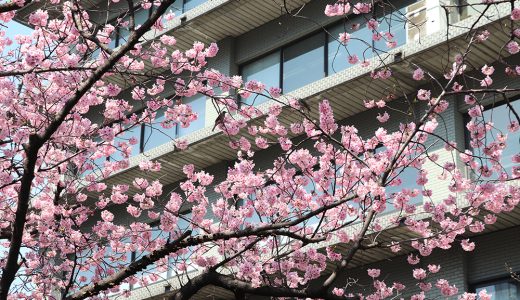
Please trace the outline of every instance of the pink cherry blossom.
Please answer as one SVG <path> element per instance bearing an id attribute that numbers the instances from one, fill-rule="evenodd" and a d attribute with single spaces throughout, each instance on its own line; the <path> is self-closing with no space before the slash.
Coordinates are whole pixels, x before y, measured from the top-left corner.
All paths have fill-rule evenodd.
<path id="1" fill-rule="evenodd" d="M 420 68 L 418 68 L 414 70 L 413 75 L 413 79 L 418 81 L 424 79 L 424 71 Z"/>
<path id="2" fill-rule="evenodd" d="M 367 272 L 370 277 L 375 278 L 379 277 L 381 272 L 379 269 L 368 269 Z"/>
<path id="3" fill-rule="evenodd" d="M 390 116 L 386 111 L 382 114 L 384 115 L 377 114 L 379 115 L 376 117 L 379 122 L 383 123 L 387 122 L 390 118 Z"/>
<path id="4" fill-rule="evenodd" d="M 516 41 L 511 41 L 506 45 L 507 51 L 511 54 L 515 54 L 519 52 L 520 52 L 520 47 Z"/>
<path id="5" fill-rule="evenodd" d="M 513 82 L 520 74 L 514 55 L 520 52 L 518 26 L 502 26 L 498 37 L 492 37 L 493 28 L 509 16 L 495 19 L 489 9 L 465 40 L 465 26 L 456 26 L 449 17 L 445 28 L 456 28 L 454 37 L 441 30 L 416 43 L 410 40 L 402 48 L 384 52 L 401 42 L 395 25 L 411 24 L 410 15 L 397 12 L 402 8 L 341 0 L 330 1 L 318 10 L 336 20 L 344 26 L 322 28 L 335 33 L 328 42 L 341 44 L 336 55 L 344 70 L 334 74 L 323 59 L 306 61 L 296 67 L 318 66 L 321 84 L 302 85 L 283 93 L 278 83 L 288 84 L 292 70 L 287 58 L 292 45 L 278 44 L 294 39 L 292 24 L 300 24 L 297 35 L 312 31 L 312 23 L 290 21 L 299 17 L 299 7 L 279 20 L 265 20 L 242 32 L 222 24 L 218 13 L 230 6 L 241 8 L 242 2 L 201 5 L 178 20 L 170 10 L 173 0 L 136 2 L 136 25 L 129 24 L 132 12 L 119 0 L 108 1 L 111 16 L 100 17 L 98 9 L 57 0 L 33 2 L 19 0 L 3 3 L 0 18 L 0 164 L 0 237 L 2 241 L 0 299 L 46 299 L 60 292 L 74 299 L 99 299 L 137 296 L 140 287 L 163 285 L 165 273 L 184 278 L 236 292 L 261 291 L 268 297 L 386 299 L 404 297 L 423 299 L 435 294 L 464 299 L 491 299 L 487 292 L 465 293 L 446 278 L 443 256 L 460 243 L 464 251 L 479 251 L 482 231 L 492 232 L 503 213 L 511 213 L 519 203 L 520 154 L 514 137 L 520 127 L 511 103 L 502 104 L 503 97 L 515 94 Z M 406 267 L 416 284 L 397 283 L 382 275 L 385 271 L 370 251 L 386 251 L 396 263 L 406 252 Z M 363 284 L 362 290 L 354 288 L 340 276 L 324 289 L 318 289 L 333 269 L 342 275 L 362 257 L 372 284 L 351 273 L 352 281 Z M 246 68 L 268 57 L 274 57 L 281 72 L 247 76 Z M 204 31 L 199 14 L 206 9 L 215 10 L 211 23 L 219 29 Z M 30 25 L 29 34 L 14 33 L 14 20 Z M 171 296 L 190 286 L 184 281 L 172 281 Z M 518 8 L 512 9 L 509 23 L 520 19 Z M 494 72 L 500 62 L 508 62 L 503 72 Z M 259 53 L 238 52 L 253 46 Z M 426 79 L 422 64 L 432 68 Z M 481 48 L 496 55 L 482 57 Z M 264 29 L 273 27 L 282 30 L 279 34 Z M 205 42 L 189 41 L 193 34 Z M 226 37 L 220 45 L 208 42 Z M 252 100 L 270 99 L 261 105 Z"/>
<path id="6" fill-rule="evenodd" d="M 413 277 L 417 280 L 422 280 L 426 278 L 426 274 L 427 275 L 425 270 L 421 268 L 418 268 L 413 270 Z"/>

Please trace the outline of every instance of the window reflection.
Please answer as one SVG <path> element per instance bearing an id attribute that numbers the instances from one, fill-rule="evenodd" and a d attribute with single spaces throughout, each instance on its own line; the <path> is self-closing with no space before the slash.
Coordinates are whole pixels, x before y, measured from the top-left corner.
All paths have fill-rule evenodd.
<path id="1" fill-rule="evenodd" d="M 144 152 L 162 145 L 176 138 L 185 136 L 195 131 L 205 127 L 205 120 L 206 100 L 204 95 L 197 95 L 192 97 L 182 99 L 183 103 L 191 106 L 193 112 L 197 113 L 197 120 L 191 122 L 187 128 L 183 128 L 181 124 L 170 124 L 162 123 L 166 121 L 164 114 L 165 110 L 157 111 L 155 122 L 142 125 L 143 134 L 142 147 Z M 133 129 L 131 135 L 130 134 L 122 136 L 121 139 L 125 139 L 128 140 L 130 136 L 134 136 L 140 140 L 140 125 L 138 129 Z M 139 154 L 139 144 L 132 147 L 132 156 Z"/>
<path id="2" fill-rule="evenodd" d="M 170 7 L 166 10 L 167 14 L 170 10 L 177 15 L 178 15 L 183 12 L 183 1 L 177 0 L 178 1 L 174 1 L 174 3 L 170 5 Z"/>
<path id="3" fill-rule="evenodd" d="M 116 152 L 110 156 L 110 160 L 120 161 L 124 158 L 129 158 L 125 156 L 122 150 L 121 143 L 125 142 L 130 148 L 131 146 L 131 151 L 130 156 L 134 156 L 140 153 L 140 144 L 141 130 L 141 126 L 139 123 L 138 125 L 134 125 L 130 127 L 122 126 L 124 131 L 114 138 L 113 142 L 116 148 Z M 137 143 L 133 145 L 129 145 L 132 138 L 135 138 L 137 141 Z"/>
<path id="4" fill-rule="evenodd" d="M 352 24 L 348 23 L 349 24 L 340 24 L 332 28 L 329 32 L 331 36 L 328 37 L 328 73 L 333 74 L 352 66 L 348 61 L 348 56 L 357 56 L 360 61 L 366 60 L 372 58 L 371 31 L 365 26 L 361 26 L 358 30 L 354 31 L 350 28 Z M 346 45 L 342 45 L 338 40 L 339 34 L 346 32 L 351 33 L 351 39 Z"/>
<path id="5" fill-rule="evenodd" d="M 130 29 L 129 31 L 130 26 L 129 22 L 130 20 L 130 16 L 126 16 L 122 19 L 122 23 L 126 25 L 118 27 L 118 37 L 116 47 L 119 46 L 123 45 L 127 41 L 130 34 Z M 148 19 L 149 15 L 149 10 L 146 10 L 142 9 L 135 12 L 135 25 L 136 29 L 139 25 L 141 25 Z"/>
<path id="6" fill-rule="evenodd" d="M 176 137 L 176 130 L 177 124 L 175 124 L 170 128 L 164 128 L 169 127 L 168 124 L 163 123 L 165 120 L 164 109 L 157 112 L 154 124 L 144 124 L 144 134 L 143 141 L 144 151 L 147 151 L 151 149 L 164 144 L 170 141 Z M 165 127 L 162 126 L 165 125 Z"/>
<path id="7" fill-rule="evenodd" d="M 246 82 L 253 79 L 257 81 L 262 82 L 268 90 L 271 87 L 279 87 L 280 59 L 280 50 L 273 53 L 263 57 L 247 65 L 243 66 L 242 71 L 242 75 L 244 82 Z M 242 103 L 249 105 L 258 105 L 270 99 L 264 96 L 257 96 L 256 94 L 252 94 L 249 98 L 242 99 Z"/>
<path id="8" fill-rule="evenodd" d="M 185 98 L 182 100 L 183 104 L 191 105 L 192 111 L 197 114 L 197 120 L 191 122 L 187 128 L 183 128 L 181 124 L 177 124 L 177 137 L 181 137 L 203 128 L 205 127 L 205 117 L 206 103 L 206 99 L 204 95 L 197 95 L 189 98 Z"/>
<path id="9" fill-rule="evenodd" d="M 401 182 L 399 186 L 386 185 L 385 190 L 387 197 L 392 197 L 392 200 L 389 201 L 393 203 L 393 197 L 396 193 L 401 192 L 405 189 L 409 190 L 413 190 L 415 189 L 419 190 L 419 194 L 415 197 L 409 199 L 408 204 L 411 205 L 415 205 L 422 204 L 423 200 L 423 196 L 421 192 L 423 187 L 416 183 L 419 175 L 419 170 L 411 166 L 407 166 L 407 167 L 395 169 L 388 178 L 394 182 L 399 179 Z M 385 208 L 384 212 L 390 212 L 396 210 L 395 206 L 391 203 L 387 203 L 386 210 Z M 378 147 L 375 151 L 376 154 L 385 151 L 386 147 Z"/>
<path id="10" fill-rule="evenodd" d="M 426 5 L 426 1 L 422 0 L 415 3 L 409 6 L 408 5 L 407 20 L 407 31 L 408 39 L 412 41 L 418 41 L 422 37 L 424 37 L 427 33 L 427 26 L 428 19 Z"/>
<path id="11" fill-rule="evenodd" d="M 386 191 L 387 195 L 391 195 L 400 192 L 404 189 L 412 190 L 415 189 L 419 190 L 419 194 L 415 197 L 411 198 L 408 203 L 410 205 L 415 205 L 422 204 L 423 200 L 423 196 L 420 191 L 423 189 L 422 186 L 418 185 L 416 181 L 417 181 L 419 175 L 419 171 L 415 168 L 411 167 L 407 167 L 403 169 L 398 169 L 393 173 L 398 174 L 397 179 L 401 179 L 401 184 L 398 186 L 387 186 Z M 390 203 L 385 210 L 385 212 L 395 210 L 395 206 Z"/>
<path id="12" fill-rule="evenodd" d="M 202 4 L 208 0 L 177 0 L 167 9 L 167 13 L 170 10 L 175 13 L 177 14 L 184 13 L 196 7 L 197 6 Z"/>
<path id="13" fill-rule="evenodd" d="M 383 36 L 377 41 L 372 41 L 373 31 L 366 26 L 366 20 L 357 18 L 328 28 L 326 34 L 321 32 L 299 41 L 294 44 L 280 48 L 278 51 L 262 57 L 242 66 L 241 74 L 245 82 L 254 79 L 265 84 L 267 88 L 279 86 L 281 82 L 283 92 L 287 93 L 320 79 L 328 75 L 337 73 L 351 66 L 349 62 L 349 57 L 358 57 L 354 63 L 370 59 L 376 54 L 381 54 L 392 48 L 400 46 L 406 43 L 407 35 L 405 18 L 407 9 L 406 7 L 378 19 L 380 25 L 378 30 Z M 243 103 L 250 105 L 257 105 L 269 100 L 265 97 L 252 95 L 249 99 L 243 99 Z M 345 32 L 350 33 L 350 40 L 344 45 L 339 40 L 339 34 Z M 389 32 L 391 35 L 383 35 Z M 327 53 L 324 52 L 327 45 Z"/>
<path id="14" fill-rule="evenodd" d="M 510 122 L 515 119 L 506 103 L 498 106 L 486 109 L 483 113 L 483 120 L 486 122 L 492 122 L 493 128 L 487 132 L 483 142 L 487 145 L 494 141 L 496 141 L 501 134 L 507 135 L 506 146 L 503 150 L 500 162 L 503 169 L 510 175 L 513 167 L 518 164 L 513 163 L 512 159 L 514 155 L 519 153 L 518 146 L 520 142 L 520 131 L 510 132 L 508 129 Z M 513 101 L 515 102 L 510 102 L 515 111 L 520 111 L 520 100 Z M 481 150 L 475 149 L 475 155 L 483 155 Z M 494 173 L 495 178 L 500 174 Z M 491 165 L 488 160 L 488 166 L 492 166 Z"/>
<path id="15" fill-rule="evenodd" d="M 491 296 L 490 300 L 508 300 L 519 299 L 520 295 L 520 288 L 518 283 L 510 279 L 492 282 L 484 284 L 478 284 L 475 290 L 477 294 L 481 291 L 486 290 L 487 294 Z"/>
<path id="16" fill-rule="evenodd" d="M 374 51 L 376 54 L 380 54 L 384 53 L 393 48 L 388 46 L 387 42 L 395 42 L 394 48 L 400 46 L 406 43 L 406 21 L 405 17 L 406 13 L 406 8 L 394 12 L 383 17 L 377 20 L 380 21 L 379 32 L 383 33 L 389 33 L 394 37 L 390 38 L 384 35 L 379 41 L 374 41 Z"/>
<path id="17" fill-rule="evenodd" d="M 184 6 L 183 4 L 184 12 L 185 12 L 192 9 L 197 6 L 202 4 L 208 0 L 184 0 Z"/>
<path id="18" fill-rule="evenodd" d="M 325 76 L 324 68 L 323 64 L 324 60 L 324 36 L 321 34 L 317 34 L 284 49 L 283 56 L 283 92 L 289 92 L 320 79 Z"/>

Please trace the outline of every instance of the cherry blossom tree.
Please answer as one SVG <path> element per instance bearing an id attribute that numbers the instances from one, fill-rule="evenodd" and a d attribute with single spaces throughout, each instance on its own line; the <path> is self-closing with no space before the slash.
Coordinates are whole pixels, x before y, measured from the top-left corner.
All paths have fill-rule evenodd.
<path id="1" fill-rule="evenodd" d="M 352 26 L 366 26 L 373 34 L 365 43 L 371 52 L 375 41 L 383 41 L 386 48 L 371 59 L 354 54 L 339 58 L 366 69 L 372 82 L 385 82 L 390 88 L 381 92 L 379 99 L 365 98 L 365 109 L 377 112 L 377 130 L 364 137 L 356 127 L 339 123 L 328 99 L 308 103 L 254 80 L 244 82 L 240 76 L 228 76 L 208 67 L 208 60 L 217 55 L 218 46 L 194 42 L 192 49 L 177 51 L 175 35 L 164 34 L 164 23 L 176 17 L 168 9 L 176 1 L 111 1 L 106 9 L 122 16 L 114 23 L 92 21 L 98 10 L 78 0 L 45 2 L 27 17 L 33 34 L 6 38 L 16 13 L 33 2 L 20 0 L 0 4 L 1 91 L 0 96 L 0 179 L 0 299 L 104 299 L 115 294 L 130 295 L 129 285 L 145 285 L 161 280 L 166 269 L 176 274 L 179 283 L 167 297 L 186 300 L 209 284 L 234 292 L 237 297 L 256 296 L 337 299 L 353 298 L 382 299 L 401 296 L 408 288 L 416 291 L 411 299 L 424 299 L 428 290 L 437 289 L 444 296 L 460 295 L 461 299 L 489 299 L 488 293 L 464 293 L 446 279 L 430 279 L 442 269 L 442 262 L 423 268 L 413 266 L 433 251 L 459 245 L 467 252 L 476 248 L 468 234 L 480 233 L 503 213 L 513 210 L 520 200 L 520 152 L 502 160 L 505 147 L 520 142 L 507 137 L 520 129 L 520 118 L 511 100 L 520 89 L 492 81 L 498 74 L 517 79 L 520 69 L 508 59 L 519 52 L 520 12 L 515 1 L 485 1 L 481 3 L 443 6 L 446 16 L 446 41 L 449 46 L 452 10 L 472 6 L 479 12 L 467 26 L 463 44 L 452 45 L 444 60 L 444 74 L 438 74 L 417 62 L 408 62 L 407 73 L 396 74 L 386 58 L 396 44 L 388 23 L 373 14 L 376 9 L 396 10 L 389 1 L 338 1 L 324 7 L 325 15 L 347 21 L 351 15 L 362 15 L 365 21 Z M 127 168 L 136 140 L 117 138 L 143 124 L 154 124 L 159 128 L 186 127 L 198 117 L 183 100 L 199 93 L 211 98 L 219 116 L 214 124 L 236 152 L 236 160 L 219 183 L 212 175 L 189 164 L 181 168 L 186 177 L 174 190 L 166 192 L 160 179 L 150 179 L 161 170 L 161 162 L 152 160 L 140 162 L 141 175 L 130 184 L 106 185 L 107 178 Z M 385 269 L 367 269 L 367 275 L 374 280 L 370 288 L 361 290 L 338 284 L 341 273 L 350 268 L 356 255 L 379 247 L 397 254 L 410 254 L 408 259 L 415 286 L 384 280 Z M 458 99 L 463 99 L 467 107 L 470 150 L 451 140 L 442 128 L 444 112 Z M 495 100 L 507 103 L 506 113 L 494 118 L 508 118 L 508 132 L 496 129 L 483 108 Z M 506 7 L 509 13 L 497 20 L 504 23 L 500 32 L 490 32 L 481 23 L 493 18 L 486 13 Z M 254 159 L 259 151 L 270 147 L 279 148 L 268 169 L 257 169 Z M 238 105 L 240 99 L 259 97 L 268 97 L 273 104 L 265 111 L 252 105 Z M 485 65 L 473 65 L 474 58 L 482 47 L 493 48 L 497 55 Z M 403 227 L 415 234 L 415 238 L 385 239 L 383 232 Z M 348 53 L 350 41 L 363 39 L 346 30 L 334 37 Z M 128 38 L 115 48 L 110 47 L 116 26 L 129 31 Z M 439 196 L 427 183 L 437 179 L 449 186 L 447 195 Z M 399 175 L 413 169 L 416 188 L 405 188 Z M 402 86 L 401 75 L 414 80 L 419 87 L 411 93 Z M 150 10 L 149 17 L 138 24 L 135 8 Z M 186 140 L 175 140 L 176 152 L 190 147 Z M 296 116 L 290 125 L 280 117 L 287 112 Z M 495 35 L 507 37 L 505 43 L 489 43 Z M 396 130 L 384 127 L 393 120 L 402 120 Z M 214 190 L 220 198 L 210 202 L 207 194 Z M 156 122 L 158 111 L 165 111 L 164 121 Z M 291 17 L 305 18 L 298 12 L 284 12 Z M 397 14 L 403 24 L 413 22 Z M 421 205 L 413 204 L 418 197 L 425 199 Z M 343 244 L 347 250 L 342 252 L 334 245 Z M 387 208 L 395 208 L 395 214 L 385 214 Z"/>

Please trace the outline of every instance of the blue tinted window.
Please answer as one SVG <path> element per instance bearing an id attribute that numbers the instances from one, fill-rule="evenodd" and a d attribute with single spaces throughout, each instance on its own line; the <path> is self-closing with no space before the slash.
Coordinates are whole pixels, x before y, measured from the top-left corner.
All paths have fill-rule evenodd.
<path id="1" fill-rule="evenodd" d="M 184 0 L 184 12 L 185 12 L 192 9 L 197 6 L 207 1 L 208 0 Z"/>
<path id="2" fill-rule="evenodd" d="M 371 43 L 372 37 L 372 32 L 367 27 L 362 25 L 356 32 L 351 29 L 352 22 L 345 24 L 340 24 L 334 27 L 329 30 L 330 35 L 328 45 L 328 73 L 333 74 L 352 66 L 348 61 L 349 56 L 357 56 L 361 62 L 372 57 L 372 47 Z M 339 42 L 339 34 L 345 32 L 350 33 L 350 40 L 345 46 Z"/>
<path id="3" fill-rule="evenodd" d="M 144 138 L 143 136 L 144 151 L 148 151 L 148 150 L 164 144 L 174 139 L 176 135 L 176 128 L 177 124 L 174 124 L 172 128 L 164 128 L 161 123 L 165 121 L 164 110 L 162 110 L 157 112 L 156 118 L 153 124 L 145 124 L 144 129 Z"/>
<path id="4" fill-rule="evenodd" d="M 280 52 L 276 50 L 276 52 L 261 58 L 251 63 L 244 65 L 242 69 L 242 75 L 244 82 L 251 80 L 255 80 L 263 83 L 266 87 L 267 90 L 271 87 L 279 87 L 280 65 Z M 248 105 L 258 105 L 268 100 L 268 98 L 263 96 L 257 96 L 256 94 L 252 94 L 251 96 L 242 100 L 242 102 Z"/>
<path id="5" fill-rule="evenodd" d="M 406 25 L 405 20 L 406 8 L 394 12 L 383 17 L 377 20 L 381 23 L 380 24 L 377 32 L 384 33 L 391 33 L 393 36 L 392 40 L 387 38 L 389 37 L 384 36 L 378 41 L 374 41 L 374 51 L 379 54 L 384 53 L 391 49 L 387 46 L 387 41 L 396 41 L 396 47 L 400 46 L 406 43 L 406 31 L 405 27 Z"/>
<path id="6" fill-rule="evenodd" d="M 130 26 L 129 22 L 130 18 L 131 17 L 127 16 L 123 18 L 122 22 L 128 22 L 128 24 L 127 25 L 123 27 L 119 27 L 119 38 L 117 46 L 119 46 L 125 43 L 128 39 L 130 32 L 129 30 Z M 149 10 L 142 9 L 135 12 L 135 26 L 136 28 L 143 24 L 148 18 L 149 16 Z"/>
<path id="7" fill-rule="evenodd" d="M 324 38 L 323 34 L 318 34 L 313 36 L 284 49 L 283 58 L 283 91 L 287 93 L 324 77 Z"/>
<path id="8" fill-rule="evenodd" d="M 483 116 L 485 122 L 493 122 L 493 129 L 487 132 L 484 142 L 487 146 L 492 142 L 497 140 L 499 134 L 507 134 L 506 147 L 502 152 L 502 156 L 500 162 L 501 166 L 511 175 L 512 166 L 519 165 L 512 162 L 512 158 L 514 155 L 519 153 L 520 135 L 520 131 L 511 132 L 507 129 L 511 121 L 516 119 L 505 103 L 503 105 L 492 107 L 484 111 Z M 518 100 L 510 103 L 515 111 L 520 111 L 520 101 Z M 477 150 L 475 154 L 481 155 L 480 151 Z M 486 156 L 484 157 L 488 158 L 490 157 Z M 495 174 L 495 176 L 499 174 Z"/>
<path id="9" fill-rule="evenodd" d="M 415 168 L 409 165 L 408 167 L 396 169 L 389 177 L 388 180 L 392 179 L 393 180 L 400 179 L 402 183 L 398 186 L 386 185 L 385 190 L 388 197 L 392 197 L 392 194 L 400 192 L 404 189 L 412 190 L 415 189 L 419 190 L 418 196 L 411 198 L 408 202 L 409 205 L 416 205 L 422 203 L 423 196 L 421 192 L 423 189 L 423 187 L 416 183 L 419 175 L 419 171 Z M 394 211 L 396 209 L 392 203 L 387 203 L 387 206 L 384 212 Z M 376 149 L 376 153 L 379 153 L 385 150 L 385 147 L 380 147 Z M 389 202 L 393 202 L 392 198 Z"/>
<path id="10" fill-rule="evenodd" d="M 169 13 L 170 10 L 177 15 L 178 15 L 183 12 L 183 5 L 182 1 L 178 0 L 177 0 L 172 4 L 171 4 L 169 8 L 166 11 L 166 13 Z"/>
<path id="11" fill-rule="evenodd" d="M 423 190 L 422 186 L 418 185 L 416 181 L 417 181 L 419 175 L 419 171 L 412 167 L 408 167 L 404 169 L 400 169 L 395 173 L 400 175 L 396 177 L 401 180 L 401 186 L 387 186 L 386 191 L 387 195 L 389 195 L 402 191 L 403 189 L 407 189 L 411 190 L 416 189 L 420 192 Z M 408 204 L 413 205 L 422 203 L 422 199 L 423 197 L 421 192 L 419 195 L 413 198 L 411 198 Z M 387 205 L 386 211 L 394 210 L 394 207 L 391 205 Z"/>
<path id="12" fill-rule="evenodd" d="M 93 160 L 90 159 L 85 162 L 86 165 L 87 163 L 91 165 L 91 169 L 87 170 L 86 169 L 83 173 L 84 176 L 89 174 L 95 172 L 95 174 L 100 174 L 99 171 L 100 171 L 104 168 L 104 164 L 107 160 L 108 159 L 104 156 Z"/>
<path id="13" fill-rule="evenodd" d="M 114 139 L 113 143 L 116 147 L 116 152 L 111 155 L 110 160 L 121 161 L 123 158 L 122 152 L 120 150 L 121 148 L 118 143 L 125 142 L 131 147 L 131 156 L 134 156 L 140 153 L 140 146 L 141 128 L 141 124 L 135 125 L 126 130 L 120 134 Z M 129 142 L 132 137 L 135 137 L 137 140 L 137 144 L 131 146 Z"/>
<path id="14" fill-rule="evenodd" d="M 206 99 L 204 95 L 197 95 L 192 97 L 183 99 L 182 102 L 191 106 L 193 112 L 197 113 L 198 116 L 196 121 L 191 122 L 187 128 L 183 128 L 181 124 L 178 124 L 177 131 L 178 136 L 181 137 L 193 132 L 197 130 L 205 127 L 205 119 Z"/>
<path id="15" fill-rule="evenodd" d="M 519 299 L 520 295 L 520 288 L 519 283 L 509 279 L 508 280 L 498 281 L 480 285 L 474 290 L 478 293 L 483 290 L 486 290 L 487 294 L 491 296 L 491 300 L 512 299 Z"/>

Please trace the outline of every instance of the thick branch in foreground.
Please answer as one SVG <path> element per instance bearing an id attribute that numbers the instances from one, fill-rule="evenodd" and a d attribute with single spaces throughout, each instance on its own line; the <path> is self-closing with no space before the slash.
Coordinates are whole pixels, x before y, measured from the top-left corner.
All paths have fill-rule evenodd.
<path id="1" fill-rule="evenodd" d="M 6 263 L 2 271 L 2 276 L 0 280 L 0 299 L 7 299 L 10 287 L 20 267 L 18 260 L 20 254 L 20 250 L 22 242 L 29 204 L 32 182 L 35 176 L 35 168 L 39 150 L 42 144 L 42 140 L 35 135 L 31 135 L 29 143 L 25 148 L 27 158 L 24 163 L 24 172 L 21 180 L 20 189 L 18 193 L 18 200 L 14 222 L 12 228 L 9 249 Z"/>
<path id="2" fill-rule="evenodd" d="M 316 243 L 324 240 L 324 238 L 309 239 L 287 231 L 273 231 L 272 227 L 277 227 L 274 225 L 253 229 L 248 229 L 240 231 L 232 231 L 207 235 L 190 237 L 192 231 L 186 231 L 182 236 L 166 245 L 162 248 L 142 257 L 138 260 L 134 261 L 122 270 L 113 275 L 93 284 L 86 286 L 65 299 L 68 300 L 80 300 L 97 294 L 102 291 L 122 283 L 127 278 L 134 275 L 138 272 L 162 258 L 171 253 L 175 253 L 176 251 L 208 242 L 220 240 L 228 240 L 232 238 L 238 238 L 252 236 L 265 237 L 273 235 L 286 236 L 308 243 Z"/>
<path id="3" fill-rule="evenodd" d="M 2 270 L 2 277 L 0 281 L 0 300 L 6 300 L 8 295 L 9 290 L 19 268 L 18 259 L 20 252 L 30 200 L 32 182 L 35 176 L 35 168 L 38 157 L 39 150 L 51 137 L 59 128 L 69 114 L 85 94 L 109 71 L 115 66 L 117 62 L 137 44 L 139 40 L 155 23 L 164 13 L 168 7 L 177 0 L 165 0 L 139 28 L 131 33 L 128 39 L 128 42 L 112 53 L 108 59 L 92 73 L 90 77 L 83 82 L 63 107 L 61 113 L 56 116 L 41 135 L 37 134 L 31 134 L 29 141 L 24 147 L 26 155 L 24 166 L 24 173 L 22 177 L 18 197 L 17 205 L 8 254 L 5 266 Z"/>
<path id="4" fill-rule="evenodd" d="M 83 288 L 79 291 L 64 300 L 77 300 L 84 299 L 121 283 L 127 278 L 134 275 L 143 268 L 137 267 L 142 265 L 146 266 L 151 264 L 163 257 L 179 250 L 209 242 L 220 240 L 228 240 L 232 238 L 252 237 L 250 236 L 263 237 L 276 235 L 279 236 L 285 236 L 300 240 L 305 243 L 316 243 L 324 240 L 324 237 L 316 238 L 308 238 L 282 229 L 296 225 L 325 211 L 338 206 L 352 199 L 352 196 L 331 204 L 322 206 L 313 212 L 294 220 L 286 222 L 272 224 L 256 228 L 249 228 L 238 231 L 229 231 L 190 237 L 183 239 L 178 239 L 166 245 L 162 248 L 134 262 L 121 271 L 111 276 L 106 278 L 101 282 L 94 283 Z M 124 271 L 131 267 L 132 272 Z"/>
<path id="5" fill-rule="evenodd" d="M 296 288 L 278 287 L 270 285 L 256 287 L 245 281 L 239 280 L 232 277 L 214 272 L 207 272 L 191 279 L 177 291 L 168 297 L 168 300 L 188 300 L 199 291 L 206 286 L 212 285 L 220 287 L 236 293 L 240 293 L 260 296 L 275 297 L 283 297 L 306 298 L 323 299 L 332 300 L 347 299 L 349 298 L 336 296 L 330 291 L 324 291 L 320 288 L 308 288 L 302 289 Z"/>
<path id="6" fill-rule="evenodd" d="M 140 259 L 133 262 L 127 267 L 113 275 L 108 277 L 93 285 L 86 286 L 74 294 L 64 299 L 74 300 L 83 299 L 97 294 L 101 291 L 114 286 L 120 283 L 125 279 L 133 275 L 142 270 L 167 254 L 166 251 L 155 251 L 150 254 L 144 256 Z M 187 238 L 192 232 L 188 230 L 176 240 L 168 244 L 169 247 L 165 247 L 162 249 L 169 248 L 176 249 L 181 241 Z"/>
<path id="7" fill-rule="evenodd" d="M 6 3 L 0 4 L 0 13 L 3 13 L 12 11 L 20 9 L 28 5 L 33 1 L 31 0 L 27 0 L 22 4 L 20 6 L 19 1 L 11 1 Z"/>

